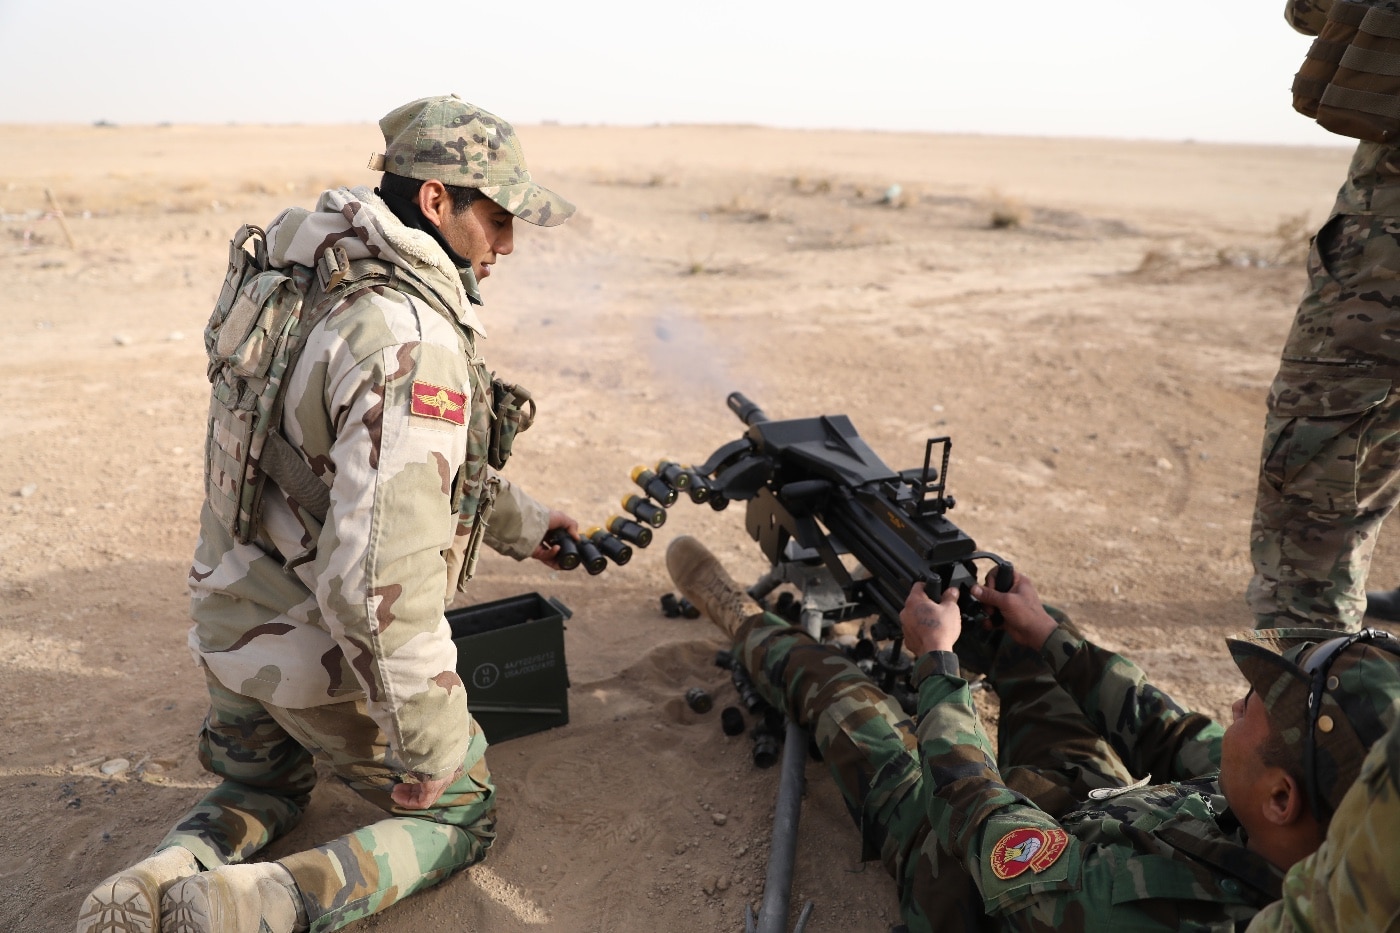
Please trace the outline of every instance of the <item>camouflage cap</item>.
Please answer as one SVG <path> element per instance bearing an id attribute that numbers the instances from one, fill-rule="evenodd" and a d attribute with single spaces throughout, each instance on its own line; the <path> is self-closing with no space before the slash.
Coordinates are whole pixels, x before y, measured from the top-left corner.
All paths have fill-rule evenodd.
<path id="1" fill-rule="evenodd" d="M 520 219 L 543 227 L 564 223 L 575 211 L 575 206 L 557 194 L 533 182 L 520 143 L 511 124 L 452 95 L 419 99 L 393 110 L 379 121 L 387 152 L 371 157 L 370 168 L 421 180 L 437 179 L 446 185 L 475 188 Z"/>
<path id="2" fill-rule="evenodd" d="M 1387 633 L 1369 629 L 1351 636 L 1333 630 L 1292 628 L 1253 631 L 1227 640 L 1233 659 L 1265 706 L 1274 732 L 1291 752 L 1296 752 L 1316 818 L 1326 822 L 1356 778 L 1368 749 L 1400 715 L 1400 641 Z M 1315 690 L 1317 706 L 1311 708 Z"/>

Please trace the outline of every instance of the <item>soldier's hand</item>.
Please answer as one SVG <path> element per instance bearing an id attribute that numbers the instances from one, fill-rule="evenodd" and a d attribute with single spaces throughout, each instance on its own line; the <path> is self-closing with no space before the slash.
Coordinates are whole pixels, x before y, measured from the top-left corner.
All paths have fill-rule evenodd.
<path id="1" fill-rule="evenodd" d="M 549 523 L 546 532 L 546 538 L 549 532 L 557 528 L 562 528 L 573 538 L 578 539 L 578 525 L 577 521 L 565 513 L 552 509 L 549 514 Z M 542 540 L 530 556 L 535 559 L 554 569 L 559 569 L 557 562 L 559 548 Z"/>
<path id="2" fill-rule="evenodd" d="M 945 589 L 939 602 L 935 602 L 926 594 L 924 584 L 918 581 L 912 588 L 900 615 L 900 619 L 906 645 L 918 656 L 931 651 L 951 651 L 961 632 L 962 618 L 957 603 L 960 594 L 958 588 L 952 587 Z"/>
<path id="3" fill-rule="evenodd" d="M 1017 644 L 1039 651 L 1058 624 L 1045 610 L 1031 580 L 1018 570 L 1011 588 L 1008 592 L 999 592 L 994 588 L 995 579 L 993 575 L 1000 569 L 995 567 L 988 574 L 985 585 L 974 585 L 971 589 L 972 597 L 985 605 L 1001 611 L 1004 629 Z"/>
<path id="4" fill-rule="evenodd" d="M 446 778 L 418 783 L 397 783 L 391 791 L 391 797 L 396 804 L 407 809 L 420 810 L 429 808 L 438 800 L 443 793 L 462 773 L 460 767 L 454 774 Z"/>

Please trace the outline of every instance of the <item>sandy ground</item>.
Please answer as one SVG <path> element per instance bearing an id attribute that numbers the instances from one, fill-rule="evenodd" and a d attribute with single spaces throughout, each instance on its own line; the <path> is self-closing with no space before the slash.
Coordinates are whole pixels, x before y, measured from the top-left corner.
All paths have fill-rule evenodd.
<path id="1" fill-rule="evenodd" d="M 1299 291 L 1307 233 L 1324 218 L 1348 157 L 1347 150 L 716 128 L 538 127 L 522 129 L 536 174 L 581 205 L 576 220 L 555 230 L 524 229 L 486 287 L 489 362 L 535 391 L 541 412 L 509 472 L 540 497 L 592 524 L 613 513 L 634 465 L 663 457 L 696 462 L 741 432 L 722 400 L 738 388 L 779 418 L 845 412 L 891 467 L 915 466 L 930 434 L 953 436 L 954 520 L 986 548 L 1008 556 L 1103 644 L 1125 650 L 1185 703 L 1223 717 L 1242 682 L 1224 654 L 1221 635 L 1246 626 L 1247 539 L 1263 401 Z M 345 127 L 0 127 L 0 327 L 0 682 L 5 728 L 0 733 L 0 930 L 65 930 L 92 884 L 143 855 L 209 782 L 192 751 L 206 696 L 186 649 L 186 573 L 200 499 L 205 383 L 201 332 L 223 272 L 227 239 L 242 221 L 266 223 L 287 203 L 310 205 L 323 186 L 371 182 L 362 165 L 379 140 L 372 125 Z M 702 536 L 742 580 L 765 569 L 734 508 L 721 514 L 685 503 L 630 565 L 590 578 L 488 556 L 473 595 L 481 601 L 535 590 L 573 608 L 566 641 L 572 686 L 569 726 L 495 746 L 488 757 L 501 791 L 501 839 L 484 866 L 361 924 L 360 929 L 736 930 L 761 891 L 777 771 L 754 768 L 747 739 L 725 739 L 715 714 L 692 714 L 681 699 L 688 686 L 706 686 L 722 707 L 735 695 L 711 660 L 720 640 L 707 622 L 663 618 L 664 544 L 677 532 Z M 893 886 L 878 865 L 858 862 L 858 841 L 820 764 L 809 763 L 793 902 L 816 901 L 809 931 L 884 931 L 898 919 Z M 284 855 L 372 820 L 376 811 L 326 781 L 302 827 L 270 850 Z M 1375 578 L 1396 583 L 1400 560 L 1383 540 Z M 73 248 L 49 208 L 47 188 L 66 212 Z"/>

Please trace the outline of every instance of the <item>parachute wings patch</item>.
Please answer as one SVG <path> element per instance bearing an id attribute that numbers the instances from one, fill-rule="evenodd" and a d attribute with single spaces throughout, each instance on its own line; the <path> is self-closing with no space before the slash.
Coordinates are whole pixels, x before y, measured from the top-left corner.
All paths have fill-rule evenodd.
<path id="1" fill-rule="evenodd" d="M 1057 828 L 1046 830 L 1027 827 L 1011 831 L 1002 837 L 993 848 L 989 861 L 994 874 L 1000 879 L 1009 880 L 1029 870 L 1037 873 L 1042 872 L 1057 860 L 1068 846 L 1068 835 L 1064 830 Z"/>
<path id="2" fill-rule="evenodd" d="M 460 426 L 465 424 L 466 412 L 466 398 L 465 394 L 442 387 L 415 380 L 411 389 L 411 414 L 447 421 Z"/>

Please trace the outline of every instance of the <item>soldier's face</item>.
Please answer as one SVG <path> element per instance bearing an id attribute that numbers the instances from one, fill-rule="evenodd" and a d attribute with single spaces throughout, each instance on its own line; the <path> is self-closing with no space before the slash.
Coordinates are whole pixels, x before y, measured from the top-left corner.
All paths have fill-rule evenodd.
<path id="1" fill-rule="evenodd" d="M 441 215 L 440 232 L 455 252 L 471 261 L 472 269 L 479 282 L 491 274 L 491 268 L 500 256 L 509 255 L 513 250 L 513 215 L 489 199 L 483 197 L 471 203 L 465 211 L 457 212 L 448 209 Z"/>
<path id="2" fill-rule="evenodd" d="M 1272 770 L 1264 764 L 1262 752 L 1272 733 L 1264 704 L 1252 689 L 1244 697 L 1232 706 L 1233 720 L 1222 739 L 1220 779 L 1221 789 L 1235 814 L 1247 830 L 1257 818 L 1259 797 L 1268 793 L 1264 788 Z"/>

